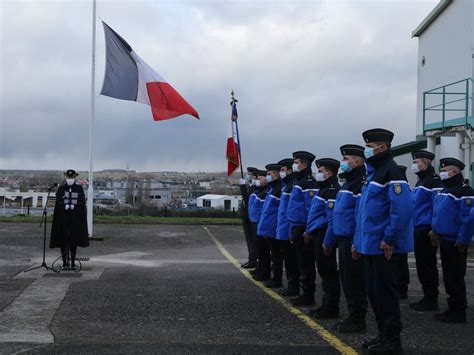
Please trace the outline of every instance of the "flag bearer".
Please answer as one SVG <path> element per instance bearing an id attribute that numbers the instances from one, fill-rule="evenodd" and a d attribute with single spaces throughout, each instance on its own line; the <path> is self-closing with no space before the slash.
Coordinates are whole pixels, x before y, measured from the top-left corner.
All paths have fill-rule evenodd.
<path id="1" fill-rule="evenodd" d="M 248 214 L 249 198 L 252 194 L 256 188 L 255 185 L 255 180 L 253 179 L 254 173 L 259 169 L 252 167 L 247 167 L 247 174 L 244 179 L 240 179 L 240 186 L 242 197 L 241 211 L 243 228 L 247 246 L 248 252 L 248 261 L 240 266 L 247 269 L 254 268 L 257 266 L 258 252 L 255 243 L 255 236 L 252 229 L 252 225 Z"/>
<path id="2" fill-rule="evenodd" d="M 352 247 L 356 226 L 356 206 L 365 180 L 364 147 L 357 145 L 347 144 L 340 147 L 342 158 L 340 165 L 341 177 L 346 181 L 337 195 L 332 219 L 329 223 L 323 246 L 324 250 L 327 254 L 332 253 L 337 243 L 339 254 L 339 269 L 342 287 L 347 302 L 348 316 L 345 320 L 335 325 L 340 333 L 353 333 L 366 331 L 366 317 L 368 305 L 365 278 L 363 258 L 352 258 Z"/>
<path id="3" fill-rule="evenodd" d="M 314 276 L 314 256 L 313 249 L 304 244 L 303 237 L 306 228 L 308 213 L 311 206 L 311 202 L 318 191 L 317 184 L 312 175 L 311 164 L 316 157 L 312 153 L 304 151 L 298 151 L 293 153 L 293 171 L 295 174 L 295 184 L 292 189 L 291 195 L 288 202 L 287 217 L 290 223 L 290 228 L 289 233 L 290 239 L 290 243 L 295 243 L 299 262 L 301 277 L 301 283 L 303 290 L 303 294 L 291 301 L 294 306 L 314 305 L 314 281 L 311 281 L 311 271 Z M 308 270 L 304 271 L 303 264 Z"/>
<path id="4" fill-rule="evenodd" d="M 434 197 L 432 228 L 430 235 L 434 245 L 439 241 L 445 291 L 448 295 L 448 310 L 434 316 L 437 320 L 450 323 L 465 323 L 467 306 L 465 278 L 467 258 L 467 250 L 474 232 L 474 221 L 472 217 L 472 206 L 474 199 L 474 190 L 464 182 L 462 171 L 465 167 L 464 163 L 454 158 L 445 158 L 440 160 L 441 171 L 440 176 L 444 189 Z"/>
<path id="5" fill-rule="evenodd" d="M 366 131 L 362 134 L 366 145 L 364 152 L 367 166 L 367 178 L 363 188 L 358 206 L 356 239 L 354 244 L 358 250 L 364 257 L 364 262 L 368 295 L 370 303 L 375 315 L 378 331 L 377 337 L 363 343 L 362 347 L 372 352 L 393 352 L 401 351 L 400 333 L 401 329 L 400 310 L 397 286 L 399 255 L 413 250 L 413 229 L 412 225 L 413 205 L 410 188 L 402 173 L 393 159 L 391 148 L 393 133 L 387 130 L 378 128 Z"/>
<path id="6" fill-rule="evenodd" d="M 284 296 L 299 296 L 300 292 L 299 280 L 300 274 L 296 249 L 295 244 L 289 243 L 289 231 L 290 227 L 287 215 L 288 204 L 293 186 L 295 182 L 295 175 L 292 170 L 293 159 L 284 159 L 278 162 L 280 166 L 280 177 L 282 181 L 282 190 L 280 199 L 280 203 L 278 211 L 278 221 L 277 225 L 276 238 L 279 242 L 282 250 L 286 274 L 288 283 L 287 288 L 280 290 L 280 294 Z"/>
<path id="7" fill-rule="evenodd" d="M 313 249 L 318 273 L 322 280 L 321 284 L 323 293 L 321 307 L 309 313 L 317 319 L 330 319 L 339 317 L 340 283 L 336 257 L 335 253 L 324 252 L 323 248 L 323 244 L 328 224 L 332 217 L 336 196 L 340 188 L 338 181 L 337 174 L 339 167 L 339 161 L 331 158 L 325 158 L 316 160 L 317 171 L 316 175 L 319 191 L 312 201 L 311 209 L 308 214 L 308 218 L 306 231 L 304 235 L 304 241 L 307 246 Z M 315 273 L 310 275 L 314 294 L 315 284 Z M 314 271 L 314 267 L 307 270 Z"/>
<path id="8" fill-rule="evenodd" d="M 429 234 L 432 228 L 431 226 L 433 214 L 433 201 L 435 196 L 441 187 L 441 181 L 439 176 L 435 172 L 432 163 L 435 157 L 433 153 L 423 150 L 419 150 L 412 153 L 413 163 L 411 169 L 417 176 L 418 180 L 416 185 L 412 192 L 415 205 L 413 221 L 414 221 L 414 247 L 416 262 L 417 274 L 421 284 L 423 292 L 423 298 L 417 302 L 410 304 L 411 308 L 417 311 L 429 311 L 438 309 L 439 280 L 437 264 L 437 246 L 432 246 Z"/>

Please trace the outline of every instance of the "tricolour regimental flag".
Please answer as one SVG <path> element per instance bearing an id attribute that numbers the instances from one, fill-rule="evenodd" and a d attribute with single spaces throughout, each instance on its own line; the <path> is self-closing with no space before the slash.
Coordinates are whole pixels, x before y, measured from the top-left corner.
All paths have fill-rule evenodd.
<path id="1" fill-rule="evenodd" d="M 228 132 L 226 155 L 228 163 L 228 176 L 232 175 L 232 174 L 240 165 L 239 147 L 236 138 L 235 126 L 234 121 L 236 121 L 238 117 L 237 116 L 237 111 L 236 107 L 235 102 L 232 102 L 232 118 L 230 122 L 229 133 Z"/>
<path id="2" fill-rule="evenodd" d="M 103 22 L 106 44 L 106 65 L 104 81 L 101 94 L 115 98 L 120 99 L 140 102 L 151 106 L 154 121 L 170 119 L 185 114 L 191 115 L 199 119 L 199 113 L 168 83 L 137 55 L 126 41 L 104 22 Z"/>

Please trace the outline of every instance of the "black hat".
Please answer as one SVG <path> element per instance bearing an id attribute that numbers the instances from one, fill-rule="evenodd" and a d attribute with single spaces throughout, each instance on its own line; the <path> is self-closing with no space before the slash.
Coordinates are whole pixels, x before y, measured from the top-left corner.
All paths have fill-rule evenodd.
<path id="1" fill-rule="evenodd" d="M 398 164 L 398 167 L 404 174 L 407 170 L 407 166 L 399 165 Z"/>
<path id="2" fill-rule="evenodd" d="M 281 166 L 279 167 L 286 167 L 290 169 L 292 168 L 292 163 L 293 165 L 294 160 L 290 158 L 285 159 L 281 160 L 277 163 Z"/>
<path id="3" fill-rule="evenodd" d="M 376 129 L 371 129 L 364 132 L 362 134 L 365 143 L 380 142 L 386 142 L 391 143 L 393 139 L 394 135 L 394 133 L 385 129 L 379 128 L 374 128 Z"/>
<path id="4" fill-rule="evenodd" d="M 280 165 L 275 163 L 271 163 L 273 164 L 269 164 L 265 166 L 265 169 L 268 171 L 279 171 L 280 169 Z"/>
<path id="5" fill-rule="evenodd" d="M 322 166 L 337 169 L 339 168 L 340 164 L 339 160 L 334 159 L 330 158 L 323 158 L 322 159 L 318 159 L 315 163 L 318 168 Z"/>
<path id="6" fill-rule="evenodd" d="M 435 156 L 434 154 L 428 151 L 422 150 L 418 150 L 411 153 L 413 159 L 417 159 L 421 158 L 423 159 L 434 160 Z"/>
<path id="7" fill-rule="evenodd" d="M 348 155 L 351 156 L 357 156 L 365 158 L 364 153 L 364 147 L 363 147 L 359 145 L 351 144 L 347 144 L 340 147 L 341 154 L 344 156 Z"/>
<path id="8" fill-rule="evenodd" d="M 257 171 L 258 169 L 254 167 L 247 167 L 247 172 L 249 173 L 253 173 Z"/>
<path id="9" fill-rule="evenodd" d="M 67 170 L 64 174 L 64 176 L 65 176 L 69 178 L 74 178 L 78 176 L 79 175 L 75 170 L 71 169 Z"/>
<path id="10" fill-rule="evenodd" d="M 309 152 L 305 151 L 298 151 L 293 153 L 293 159 L 301 159 L 309 161 L 311 163 L 314 161 L 315 157 L 315 155 Z"/>
<path id="11" fill-rule="evenodd" d="M 267 175 L 267 171 L 265 170 L 258 170 L 256 171 L 256 175 L 257 177 L 261 176 L 265 176 Z"/>
<path id="12" fill-rule="evenodd" d="M 447 166 L 455 166 L 462 170 L 465 168 L 465 164 L 461 161 L 457 159 L 453 158 L 442 158 L 444 159 L 440 159 L 440 164 L 441 168 L 443 168 Z"/>

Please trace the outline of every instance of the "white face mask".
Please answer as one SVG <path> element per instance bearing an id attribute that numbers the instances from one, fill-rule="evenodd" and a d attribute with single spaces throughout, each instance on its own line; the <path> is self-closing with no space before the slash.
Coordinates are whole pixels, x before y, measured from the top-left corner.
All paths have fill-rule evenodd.
<path id="1" fill-rule="evenodd" d="M 420 172 L 420 169 L 418 165 L 419 164 L 413 163 L 411 167 L 412 172 L 415 173 L 415 174 Z"/>
<path id="2" fill-rule="evenodd" d="M 322 172 L 317 172 L 316 174 L 315 172 L 315 177 L 316 181 L 321 182 L 326 180 L 326 178 Z"/>
<path id="3" fill-rule="evenodd" d="M 293 162 L 292 169 L 294 172 L 299 172 L 299 168 L 298 164 L 294 163 Z"/>
<path id="4" fill-rule="evenodd" d="M 68 178 L 67 177 L 66 182 L 68 186 L 72 186 L 74 184 L 75 180 L 74 178 Z"/>
<path id="5" fill-rule="evenodd" d="M 260 187 L 261 185 L 261 184 L 260 180 L 257 180 L 255 184 L 255 186 Z"/>
<path id="6" fill-rule="evenodd" d="M 440 176 L 441 180 L 445 180 L 450 178 L 449 174 L 450 173 L 446 171 L 442 171 L 441 173 L 440 171 Z"/>
<path id="7" fill-rule="evenodd" d="M 287 175 L 287 173 L 282 171 L 280 171 L 279 174 L 281 179 L 284 179 Z"/>

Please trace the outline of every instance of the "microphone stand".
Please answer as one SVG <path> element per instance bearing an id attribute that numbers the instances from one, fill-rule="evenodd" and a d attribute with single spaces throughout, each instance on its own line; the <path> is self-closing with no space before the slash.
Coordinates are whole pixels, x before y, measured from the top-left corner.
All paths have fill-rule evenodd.
<path id="1" fill-rule="evenodd" d="M 51 190 L 54 186 L 48 188 L 48 193 L 41 221 L 40 226 L 44 225 L 43 238 L 43 257 L 42 264 L 39 266 L 34 267 L 26 270 L 23 272 L 27 272 L 40 268 L 45 268 L 46 270 L 50 270 L 52 269 L 47 266 L 45 259 L 46 245 L 47 223 L 47 216 L 48 214 L 47 207 Z"/>

